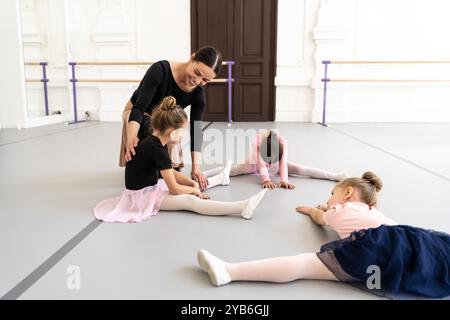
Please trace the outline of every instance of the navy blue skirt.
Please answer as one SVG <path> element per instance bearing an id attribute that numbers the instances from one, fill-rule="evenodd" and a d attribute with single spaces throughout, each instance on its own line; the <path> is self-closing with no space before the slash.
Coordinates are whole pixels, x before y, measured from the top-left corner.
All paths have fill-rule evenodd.
<path id="1" fill-rule="evenodd" d="M 374 294 L 391 298 L 444 298 L 450 296 L 450 234 L 403 225 L 391 226 L 383 225 L 379 227 L 354 232 L 347 238 L 324 244 L 317 255 L 328 268 L 338 279 L 349 283 Z"/>

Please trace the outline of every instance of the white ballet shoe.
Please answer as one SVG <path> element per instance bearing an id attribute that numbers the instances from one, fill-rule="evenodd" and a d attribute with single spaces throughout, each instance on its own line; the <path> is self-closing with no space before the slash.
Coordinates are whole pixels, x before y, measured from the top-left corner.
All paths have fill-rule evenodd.
<path id="1" fill-rule="evenodd" d="M 197 259 L 199 264 L 202 269 L 207 272 L 210 278 L 211 283 L 217 286 L 221 286 L 231 282 L 231 278 L 225 266 L 225 262 L 219 259 L 205 250 L 200 250 L 197 255 Z"/>
<path id="2" fill-rule="evenodd" d="M 230 173 L 232 166 L 232 162 L 233 161 L 229 160 L 223 170 L 223 178 L 222 185 L 229 185 L 230 183 Z"/>
<path id="3" fill-rule="evenodd" d="M 246 206 L 242 212 L 240 217 L 247 219 L 251 219 L 254 213 L 254 211 L 259 204 L 262 200 L 265 194 L 265 193 L 269 190 L 265 188 L 260 191 L 255 195 L 249 199 Z"/>

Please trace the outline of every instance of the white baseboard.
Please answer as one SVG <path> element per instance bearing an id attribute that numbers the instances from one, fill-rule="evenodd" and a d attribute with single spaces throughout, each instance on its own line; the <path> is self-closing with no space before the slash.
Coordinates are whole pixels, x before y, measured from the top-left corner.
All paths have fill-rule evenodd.
<path id="1" fill-rule="evenodd" d="M 388 111 L 372 110 L 338 110 L 340 111 L 329 110 L 326 114 L 326 122 L 334 123 L 355 122 L 399 122 L 412 123 L 410 122 L 446 123 L 450 122 L 450 110 L 446 111 L 440 110 L 439 111 L 435 110 L 392 110 Z M 322 121 L 322 111 L 314 111 L 312 115 L 313 122 Z"/>
<path id="2" fill-rule="evenodd" d="M 69 119 L 67 116 L 60 114 L 57 115 L 41 116 L 40 117 L 30 118 L 25 119 L 24 124 L 24 128 L 29 128 L 53 124 L 62 123 L 69 121 Z"/>

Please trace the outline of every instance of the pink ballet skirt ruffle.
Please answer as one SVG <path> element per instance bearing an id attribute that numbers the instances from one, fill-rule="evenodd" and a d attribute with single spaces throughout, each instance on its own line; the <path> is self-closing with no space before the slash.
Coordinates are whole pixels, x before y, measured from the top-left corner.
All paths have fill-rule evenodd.
<path id="1" fill-rule="evenodd" d="M 162 201 L 168 193 L 168 189 L 163 179 L 159 179 L 156 185 L 151 186 L 138 190 L 124 190 L 121 195 L 117 197 L 105 200 L 97 204 L 94 210 L 94 216 L 99 220 L 107 222 L 119 222 L 126 223 L 131 222 L 135 223 L 144 221 L 157 214 L 160 209 Z"/>

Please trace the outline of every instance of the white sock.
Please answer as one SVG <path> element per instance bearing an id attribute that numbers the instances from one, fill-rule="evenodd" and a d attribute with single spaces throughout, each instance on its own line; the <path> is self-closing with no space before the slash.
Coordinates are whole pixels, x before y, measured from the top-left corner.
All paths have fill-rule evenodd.
<path id="1" fill-rule="evenodd" d="M 230 183 L 230 173 L 232 166 L 232 162 L 233 161 L 229 160 L 226 165 L 224 169 L 223 170 L 223 178 L 222 185 L 229 185 Z"/>
<path id="2" fill-rule="evenodd" d="M 223 171 L 224 167 L 217 167 L 204 171 L 203 173 L 207 178 L 215 176 L 219 174 Z"/>
<path id="3" fill-rule="evenodd" d="M 251 219 L 254 213 L 254 211 L 259 204 L 263 198 L 268 189 L 265 188 L 249 199 L 247 200 L 247 204 L 243 211 L 242 210 L 241 217 L 242 217 L 246 219 Z"/>
<path id="4" fill-rule="evenodd" d="M 211 282 L 216 286 L 221 286 L 231 282 L 231 278 L 226 268 L 226 263 L 216 257 L 205 250 L 200 250 L 197 255 L 197 259 L 199 264 L 202 269 L 208 273 Z"/>
<path id="5" fill-rule="evenodd" d="M 232 164 L 232 163 L 230 160 L 225 167 L 223 167 L 211 169 L 203 173 L 208 177 L 208 185 L 207 189 L 209 189 L 219 185 L 229 185 L 230 183 L 230 172 Z"/>

